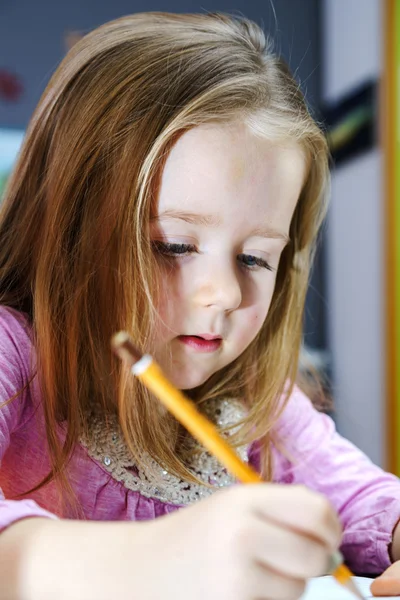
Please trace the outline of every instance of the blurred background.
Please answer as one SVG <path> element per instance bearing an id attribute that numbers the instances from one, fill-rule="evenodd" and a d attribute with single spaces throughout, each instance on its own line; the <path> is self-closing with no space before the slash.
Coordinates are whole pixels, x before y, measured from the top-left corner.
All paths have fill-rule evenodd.
<path id="1" fill-rule="evenodd" d="M 400 0 L 208 0 L 200 3 L 195 0 L 71 0 L 62 3 L 53 0 L 0 0 L 0 197 L 34 107 L 57 64 L 80 35 L 107 21 L 129 13 L 150 10 L 182 12 L 224 11 L 244 14 L 259 23 L 274 38 L 276 50 L 286 58 L 302 87 L 311 111 L 326 130 L 333 155 L 330 211 L 321 238 L 308 294 L 304 330 L 305 353 L 314 366 L 329 377 L 335 418 L 339 431 L 360 447 L 377 463 L 400 475 L 400 436 L 398 368 L 400 337 L 396 307 L 400 304 L 400 241 L 397 249 L 396 220 L 400 229 L 396 173 L 397 145 L 396 89 L 397 85 L 396 28 L 400 39 Z"/>

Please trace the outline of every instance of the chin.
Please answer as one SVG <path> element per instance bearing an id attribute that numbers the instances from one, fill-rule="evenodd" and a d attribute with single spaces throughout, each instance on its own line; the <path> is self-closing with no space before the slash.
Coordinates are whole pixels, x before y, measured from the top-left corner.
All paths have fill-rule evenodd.
<path id="1" fill-rule="evenodd" d="M 212 373 L 208 374 L 192 373 L 179 372 L 181 373 L 168 374 L 168 377 L 173 384 L 180 390 L 189 390 L 193 389 L 202 385 L 211 377 Z"/>

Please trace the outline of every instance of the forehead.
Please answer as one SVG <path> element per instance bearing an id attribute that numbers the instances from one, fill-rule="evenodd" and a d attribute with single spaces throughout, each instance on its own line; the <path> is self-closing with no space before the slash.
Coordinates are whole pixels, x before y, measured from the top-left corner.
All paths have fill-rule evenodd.
<path id="1" fill-rule="evenodd" d="M 247 126 L 239 124 L 225 125 L 216 125 L 198 126 L 183 134 L 172 148 L 165 164 L 158 196 L 157 211 L 159 215 L 175 210 L 182 210 L 214 216 L 216 220 L 242 218 L 243 214 L 251 212 L 258 218 L 269 220 L 282 213 L 287 216 L 288 212 L 292 214 L 305 178 L 305 158 L 300 146 L 294 143 L 274 142 L 255 135 Z"/>

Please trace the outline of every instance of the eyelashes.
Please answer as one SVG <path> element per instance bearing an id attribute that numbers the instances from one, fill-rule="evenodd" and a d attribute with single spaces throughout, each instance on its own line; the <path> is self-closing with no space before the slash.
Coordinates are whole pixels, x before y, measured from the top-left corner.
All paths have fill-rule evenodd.
<path id="1" fill-rule="evenodd" d="M 175 256 L 183 256 L 189 254 L 198 253 L 196 247 L 193 245 L 181 243 L 170 243 L 158 241 L 154 241 L 152 244 L 156 251 L 161 255 L 174 257 Z"/>
<path id="2" fill-rule="evenodd" d="M 200 254 L 194 245 L 181 243 L 173 243 L 157 241 L 153 241 L 152 245 L 154 249 L 159 255 L 171 258 L 179 258 L 191 255 L 192 254 Z M 261 258 L 249 254 L 241 253 L 236 257 L 239 263 L 248 270 L 256 270 L 262 268 L 270 271 L 274 271 L 274 269 L 268 262 Z"/>
<path id="3" fill-rule="evenodd" d="M 262 258 L 251 255 L 245 254 L 239 254 L 237 258 L 241 261 L 243 265 L 250 269 L 257 267 L 263 268 L 271 271 L 275 270 L 269 265 L 269 263 Z"/>

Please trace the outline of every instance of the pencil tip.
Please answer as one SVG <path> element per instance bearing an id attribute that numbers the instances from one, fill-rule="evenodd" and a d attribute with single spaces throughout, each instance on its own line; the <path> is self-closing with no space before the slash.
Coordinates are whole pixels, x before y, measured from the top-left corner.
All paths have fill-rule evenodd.
<path id="1" fill-rule="evenodd" d="M 126 331 L 121 331 L 112 336 L 111 345 L 113 350 L 118 357 L 122 360 L 129 363 L 131 366 L 141 359 L 142 355 L 140 351 L 135 345 L 131 337 Z"/>

